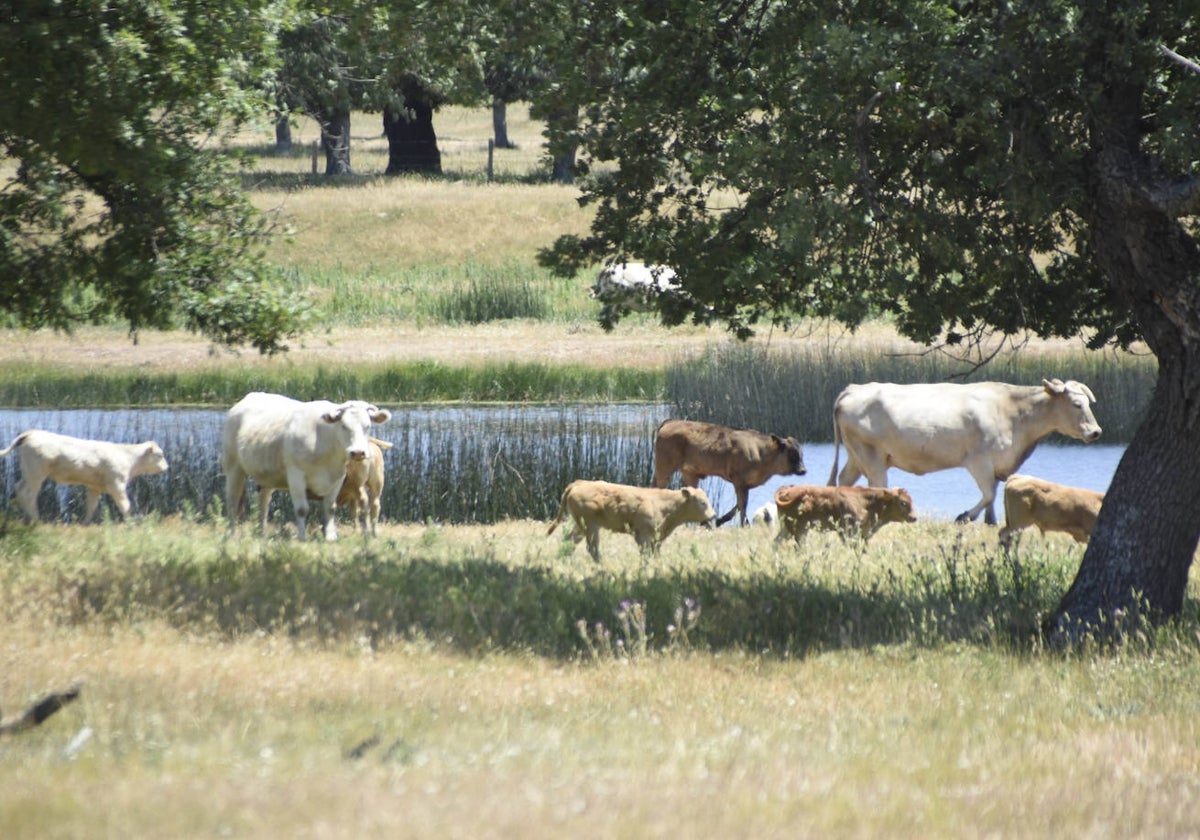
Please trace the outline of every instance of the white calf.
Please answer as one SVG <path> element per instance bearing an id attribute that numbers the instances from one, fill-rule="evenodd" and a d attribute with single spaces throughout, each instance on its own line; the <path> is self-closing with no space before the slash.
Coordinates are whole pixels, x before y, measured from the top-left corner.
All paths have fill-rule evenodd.
<path id="1" fill-rule="evenodd" d="M 96 514 L 101 494 L 109 493 L 123 518 L 129 518 L 131 508 L 126 489 L 129 481 L 135 476 L 158 474 L 169 469 L 161 446 L 152 441 L 135 444 L 128 444 L 82 439 L 40 430 L 29 430 L 18 435 L 9 447 L 0 451 L 0 458 L 17 449 L 22 476 L 15 492 L 26 520 L 38 519 L 37 498 L 43 483 L 48 478 L 59 484 L 85 486 L 87 490 L 85 521 L 91 521 Z"/>

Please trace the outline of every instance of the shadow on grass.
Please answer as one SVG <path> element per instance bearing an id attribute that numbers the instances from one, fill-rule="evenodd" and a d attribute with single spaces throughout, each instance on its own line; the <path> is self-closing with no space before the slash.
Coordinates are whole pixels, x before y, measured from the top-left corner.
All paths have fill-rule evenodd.
<path id="1" fill-rule="evenodd" d="M 470 170 L 447 170 L 440 174 L 418 173 L 404 173 L 396 175 L 387 175 L 381 171 L 331 175 L 323 174 L 324 160 L 319 163 L 320 172 L 277 171 L 261 170 L 240 174 L 241 187 L 248 191 L 295 191 L 303 189 L 335 189 L 358 188 L 374 184 L 383 179 L 418 179 L 431 182 L 488 184 L 486 172 Z M 553 182 L 548 172 L 531 171 L 524 173 L 495 173 L 491 183 L 499 185 L 517 185 L 524 186 L 549 184 Z"/>
<path id="2" fill-rule="evenodd" d="M 227 545 L 218 558 L 204 564 L 168 556 L 108 560 L 57 582 L 55 593 L 29 593 L 64 622 L 125 624 L 157 619 L 186 632 L 214 633 L 228 639 L 263 633 L 333 644 L 367 642 L 379 648 L 401 640 L 421 639 L 471 652 L 491 650 L 525 651 L 553 658 L 620 656 L 672 649 L 733 650 L 801 657 L 832 650 L 906 644 L 926 647 L 961 642 L 1021 651 L 1036 646 L 1039 617 L 1055 605 L 1064 587 L 1063 570 L 1002 555 L 909 562 L 908 567 L 846 583 L 818 580 L 806 567 L 733 575 L 716 568 L 678 568 L 631 574 L 598 571 L 584 578 L 566 576 L 550 566 L 512 566 L 487 556 L 466 556 L 456 560 L 428 560 L 420 548 L 379 541 L 354 554 L 328 559 L 303 554 L 287 543 Z"/>

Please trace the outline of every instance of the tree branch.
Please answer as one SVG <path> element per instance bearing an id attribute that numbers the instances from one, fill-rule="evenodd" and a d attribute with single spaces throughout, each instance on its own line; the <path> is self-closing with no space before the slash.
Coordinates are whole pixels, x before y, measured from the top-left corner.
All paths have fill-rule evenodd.
<path id="1" fill-rule="evenodd" d="M 1159 44 L 1159 52 L 1189 70 L 1200 75 L 1200 65 L 1193 61 L 1177 53 L 1164 45 Z"/>
<path id="2" fill-rule="evenodd" d="M 1153 206 L 1171 218 L 1177 218 L 1200 213 L 1200 178 L 1193 176 L 1187 176 L 1147 190 L 1147 197 Z"/>
<path id="3" fill-rule="evenodd" d="M 871 174 L 869 168 L 869 156 L 870 148 L 867 130 L 871 113 L 882 99 L 883 91 L 876 91 L 858 113 L 855 120 L 856 130 L 856 145 L 859 161 L 859 176 L 863 191 L 872 211 L 874 218 L 879 221 L 887 219 L 887 213 L 879 203 L 875 193 L 877 187 L 877 183 Z"/>

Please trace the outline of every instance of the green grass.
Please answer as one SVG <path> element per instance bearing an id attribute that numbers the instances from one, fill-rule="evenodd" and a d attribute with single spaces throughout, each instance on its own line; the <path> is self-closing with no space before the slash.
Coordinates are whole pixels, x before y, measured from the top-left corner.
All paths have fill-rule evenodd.
<path id="1" fill-rule="evenodd" d="M 348 366 L 309 365 L 272 367 L 234 366 L 179 373 L 143 373 L 133 370 L 79 373 L 36 365 L 6 366 L 0 385 L 0 402 L 11 407 L 109 407 L 201 405 L 227 407 L 254 389 L 285 393 L 297 399 L 356 399 L 367 393 L 382 404 L 425 402 L 621 402 L 661 400 L 665 396 L 664 375 L 661 371 L 625 368 L 598 371 L 591 367 L 501 361 L 496 363 L 459 367 L 426 360 L 405 363 L 381 362 Z"/>

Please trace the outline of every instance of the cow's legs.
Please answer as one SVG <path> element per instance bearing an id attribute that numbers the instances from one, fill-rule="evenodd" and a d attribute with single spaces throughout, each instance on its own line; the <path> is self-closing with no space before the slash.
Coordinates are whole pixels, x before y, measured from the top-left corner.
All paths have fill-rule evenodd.
<path id="1" fill-rule="evenodd" d="M 263 487 L 259 489 L 259 518 L 260 532 L 264 538 L 267 534 L 270 504 L 274 489 Z"/>
<path id="2" fill-rule="evenodd" d="M 337 489 L 328 494 L 324 499 L 321 507 L 323 519 L 323 533 L 327 541 L 335 541 L 337 538 L 337 526 L 335 513 L 336 509 L 336 503 Z M 366 532 L 364 522 L 364 535 Z"/>
<path id="3" fill-rule="evenodd" d="M 736 512 L 742 510 L 742 521 L 744 525 L 746 520 L 745 511 L 745 500 L 740 490 L 735 485 L 735 493 L 737 500 L 734 507 L 716 519 L 714 525 L 719 527 L 733 517 Z M 699 480 L 705 476 L 699 473 L 683 470 L 681 474 L 683 487 L 698 488 Z M 657 486 L 661 488 L 666 487 L 666 482 Z"/>
<path id="4" fill-rule="evenodd" d="M 357 498 L 353 503 L 353 521 L 356 525 L 361 523 L 361 530 L 364 536 L 374 535 L 374 522 L 371 516 L 371 496 L 365 484 L 359 489 Z"/>
<path id="5" fill-rule="evenodd" d="M 985 511 L 985 523 L 989 525 L 996 525 L 996 519 L 994 508 L 994 503 L 998 481 L 995 476 L 994 470 L 990 462 L 968 462 L 965 466 L 978 485 L 982 495 L 980 501 L 974 506 L 957 517 L 955 522 L 962 523 L 969 522 L 975 519 L 981 511 Z"/>
<path id="6" fill-rule="evenodd" d="M 591 525 L 586 528 L 586 541 L 587 549 L 592 558 L 596 563 L 600 563 L 599 536 L 599 527 L 596 525 Z"/>
<path id="7" fill-rule="evenodd" d="M 735 513 L 740 513 L 739 524 L 743 526 L 748 525 L 747 511 L 749 487 L 742 485 L 734 485 L 736 500 L 735 507 L 730 510 L 716 520 L 715 525 L 719 527 L 733 517 Z"/>
<path id="8" fill-rule="evenodd" d="M 657 553 L 659 545 L 659 540 L 654 528 L 651 526 L 648 527 L 638 528 L 634 533 L 635 540 L 638 546 L 640 554 L 644 557 L 651 553 Z"/>
<path id="9" fill-rule="evenodd" d="M 298 539 L 302 541 L 306 539 L 306 523 L 309 510 L 309 505 L 307 495 L 307 482 L 303 470 L 290 466 L 287 471 L 288 488 L 293 504 Z"/>
<path id="10" fill-rule="evenodd" d="M 367 509 L 370 527 L 370 535 L 376 536 L 376 528 L 381 509 L 381 500 L 378 493 L 368 491 L 368 505 Z"/>
<path id="11" fill-rule="evenodd" d="M 668 488 L 670 480 L 677 468 L 673 465 L 668 463 L 665 457 L 660 458 L 656 453 L 654 468 L 654 479 L 653 486 L 660 489 Z M 684 479 L 686 482 L 686 475 Z"/>
<path id="12" fill-rule="evenodd" d="M 43 484 L 47 477 L 47 473 L 35 468 L 27 468 L 26 464 L 22 461 L 22 480 L 17 484 L 16 493 L 19 505 L 27 522 L 32 522 L 38 520 L 37 498 Z"/>
<path id="13" fill-rule="evenodd" d="M 246 473 L 238 466 L 227 463 L 225 467 L 226 475 L 226 514 L 228 518 L 230 531 L 235 530 L 241 514 L 241 508 L 244 496 Z"/>
<path id="14" fill-rule="evenodd" d="M 863 469 L 860 465 L 860 461 L 853 450 L 846 444 L 847 461 L 837 476 L 837 482 L 838 486 L 853 486 L 864 473 Z"/>
<path id="15" fill-rule="evenodd" d="M 114 481 L 105 490 L 113 500 L 122 519 L 129 520 L 131 512 L 131 505 L 125 484 Z M 99 504 L 100 491 L 89 490 L 89 494 L 95 496 L 95 504 Z M 88 518 L 89 522 L 95 510 L 89 497 L 89 507 L 92 508 Z"/>

